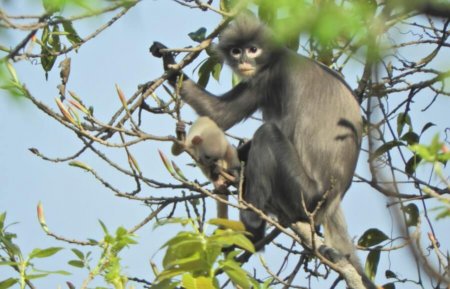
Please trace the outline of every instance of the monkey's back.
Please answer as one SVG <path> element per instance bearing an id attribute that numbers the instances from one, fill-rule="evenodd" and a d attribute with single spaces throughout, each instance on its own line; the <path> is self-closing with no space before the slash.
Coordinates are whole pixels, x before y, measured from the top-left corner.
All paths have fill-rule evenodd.
<path id="1" fill-rule="evenodd" d="M 361 142 L 362 122 L 359 105 L 349 87 L 338 75 L 327 68 L 305 57 L 291 53 L 288 57 L 275 64 L 274 71 L 291 71 L 290 75 L 275 74 L 271 82 L 278 91 L 269 91 L 266 96 L 267 102 L 262 106 L 263 115 L 266 121 L 275 122 L 287 137 L 292 141 L 296 148 L 304 170 L 308 177 L 317 184 L 320 195 L 333 187 L 333 194 L 344 194 L 350 185 L 358 157 Z M 263 114 L 267 111 L 273 111 L 274 102 L 284 104 L 279 109 L 279 113 L 274 115 Z M 282 94 L 286 99 L 278 99 Z M 289 65 L 289 69 L 282 68 Z M 265 104 L 271 107 L 264 108 Z"/>

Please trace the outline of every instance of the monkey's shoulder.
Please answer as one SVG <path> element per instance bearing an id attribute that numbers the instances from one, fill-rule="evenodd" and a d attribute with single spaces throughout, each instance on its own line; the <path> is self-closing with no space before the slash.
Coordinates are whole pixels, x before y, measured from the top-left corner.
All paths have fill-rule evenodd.
<path id="1" fill-rule="evenodd" d="M 313 77 L 319 74 L 323 81 L 336 81 L 342 84 L 353 94 L 353 91 L 349 84 L 344 79 L 343 75 L 322 63 L 318 61 L 302 55 L 300 54 L 296 54 L 296 58 L 297 60 L 295 65 L 299 67 L 304 71 L 311 73 Z"/>

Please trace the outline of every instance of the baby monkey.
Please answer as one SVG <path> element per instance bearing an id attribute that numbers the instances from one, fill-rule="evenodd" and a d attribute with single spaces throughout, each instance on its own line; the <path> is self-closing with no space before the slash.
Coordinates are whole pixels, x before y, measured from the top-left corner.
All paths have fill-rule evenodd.
<path id="1" fill-rule="evenodd" d="M 186 149 L 195 159 L 199 167 L 207 178 L 212 181 L 215 189 L 219 192 L 218 197 L 224 200 L 228 200 L 228 195 L 226 189 L 228 183 L 237 181 L 239 175 L 240 165 L 236 148 L 228 142 L 222 129 L 219 128 L 215 122 L 208 117 L 202 116 L 197 119 L 192 125 L 189 130 L 183 146 L 176 142 L 172 147 L 172 154 L 179 155 Z M 217 200 L 217 217 L 228 219 L 228 206 Z"/>

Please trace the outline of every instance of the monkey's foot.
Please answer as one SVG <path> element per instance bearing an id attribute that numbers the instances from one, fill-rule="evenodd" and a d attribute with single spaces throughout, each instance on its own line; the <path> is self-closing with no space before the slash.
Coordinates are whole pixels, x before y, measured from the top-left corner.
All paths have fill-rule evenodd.
<path id="1" fill-rule="evenodd" d="M 337 263 L 342 260 L 345 256 L 335 249 L 327 246 L 325 245 L 323 245 L 319 247 L 319 253 L 329 260 L 334 263 Z"/>

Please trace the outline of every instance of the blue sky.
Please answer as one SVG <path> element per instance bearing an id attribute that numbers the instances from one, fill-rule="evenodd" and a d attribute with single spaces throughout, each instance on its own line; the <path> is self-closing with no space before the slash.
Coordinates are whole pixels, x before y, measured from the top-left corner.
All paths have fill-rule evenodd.
<path id="1" fill-rule="evenodd" d="M 112 230 L 119 226 L 131 227 L 138 223 L 150 213 L 149 209 L 140 203 L 118 198 L 86 172 L 63 163 L 52 163 L 41 160 L 29 152 L 27 148 L 34 147 L 49 157 L 65 157 L 73 154 L 81 148 L 81 144 L 74 134 L 37 109 L 27 100 L 17 101 L 3 95 L 0 98 L 0 172 L 0 211 L 8 211 L 8 222 L 19 222 L 9 229 L 18 234 L 18 242 L 26 254 L 36 247 L 42 248 L 56 246 L 70 247 L 46 236 L 40 227 L 36 217 L 36 207 L 39 201 L 43 203 L 48 225 L 55 233 L 71 238 L 84 239 L 88 238 L 101 239 L 102 232 L 97 220 L 101 220 Z M 210 32 L 221 19 L 215 13 L 189 9 L 167 0 L 148 0 L 141 3 L 111 27 L 94 39 L 82 46 L 78 53 L 70 53 L 72 69 L 67 89 L 75 91 L 87 104 L 94 106 L 96 116 L 105 122 L 121 106 L 113 85 L 118 84 L 129 98 L 136 90 L 137 86 L 157 77 L 162 73 L 160 60 L 152 58 L 147 49 L 155 39 L 173 47 L 181 47 L 194 44 L 186 35 L 205 25 Z M 387 200 L 364 185 L 355 184 L 348 192 L 344 200 L 344 210 L 349 221 L 350 236 L 359 236 L 368 228 L 377 227 L 389 234 L 396 226 L 385 208 Z M 140 245 L 124 251 L 124 260 L 130 275 L 153 280 L 148 260 L 153 256 L 156 263 L 163 254 L 157 250 L 167 239 L 175 234 L 180 227 L 175 226 L 153 230 L 151 225 L 138 232 Z M 58 96 L 59 71 L 55 67 L 46 81 L 40 65 L 24 61 L 15 66 L 21 81 L 25 83 L 34 96 L 56 109 L 54 98 Z M 144 173 L 153 179 L 173 181 L 163 167 L 157 154 L 157 148 L 169 155 L 170 147 L 169 143 L 145 142 L 132 149 Z M 78 287 L 87 273 L 65 265 L 72 255 L 68 249 L 57 255 L 55 262 L 35 262 L 38 268 L 49 270 L 63 269 L 78 273 L 68 277 L 54 276 L 35 282 L 39 288 L 55 288 L 69 279 Z M 121 176 L 89 152 L 80 159 L 99 171 L 104 178 L 125 191 L 133 189 L 134 183 L 132 179 Z M 158 135 L 174 134 L 175 123 L 166 117 L 144 115 L 143 127 L 145 131 Z M 425 122 L 431 119 L 443 126 L 448 126 L 447 109 L 450 101 L 444 98 L 424 119 L 419 118 L 417 122 Z M 76 23 L 75 27 L 81 36 L 85 36 L 109 19 L 112 14 L 95 19 Z M 38 12 L 39 5 L 24 1 L 17 1 L 5 7 L 15 15 L 25 11 Z M 213 80 L 208 88 L 217 93 L 226 91 L 230 86 L 229 74 L 218 83 Z M 186 170 L 188 175 L 204 180 L 199 171 L 185 166 L 190 160 L 185 157 L 176 157 L 175 161 Z M 414 271 L 413 260 L 395 259 L 395 252 L 392 259 L 383 256 L 384 265 L 391 261 L 394 267 L 411 265 L 409 270 Z M 232 134 L 250 137 L 257 123 L 232 128 Z M 266 249 L 263 256 L 272 263 L 281 262 L 280 256 Z M 106 149 L 118 162 L 124 163 L 125 155 L 121 151 Z M 358 174 L 367 175 L 367 161 L 361 157 L 358 167 Z M 142 193 L 164 196 L 172 192 L 147 188 Z M 188 108 L 182 112 L 186 119 L 195 119 L 194 113 Z M 0 280 L 12 272 L 0 266 Z M 10 43 L 17 43 L 16 33 L 9 36 Z M 350 73 L 347 79 L 353 87 L 355 80 Z M 448 232 L 444 239 L 448 245 L 450 237 Z M 256 257 L 250 265 L 255 265 L 259 262 Z M 436 227 L 446 226 L 442 220 Z M 194 64 L 186 72 L 191 73 Z M 232 216 L 237 219 L 237 211 Z"/>

